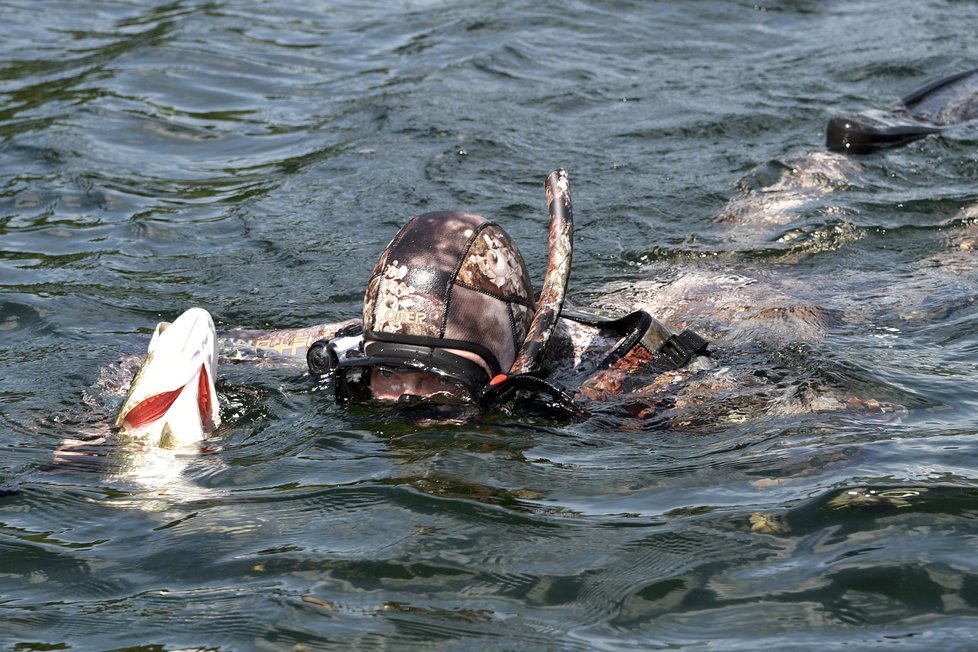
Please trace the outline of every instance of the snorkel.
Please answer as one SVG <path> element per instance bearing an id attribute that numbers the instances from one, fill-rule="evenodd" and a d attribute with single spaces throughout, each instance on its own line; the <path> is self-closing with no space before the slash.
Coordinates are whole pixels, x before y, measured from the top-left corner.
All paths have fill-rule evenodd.
<path id="1" fill-rule="evenodd" d="M 548 344 L 560 317 L 566 294 L 572 261 L 573 233 L 573 215 L 567 172 L 563 169 L 557 169 L 549 174 L 545 183 L 549 217 L 549 247 L 548 264 L 538 302 L 524 343 L 508 373 L 496 375 L 490 382 L 490 386 L 497 386 L 515 376 L 538 372 Z"/>
<path id="2" fill-rule="evenodd" d="M 515 360 L 508 371 L 492 378 L 480 397 L 482 405 L 498 404 L 507 401 L 517 390 L 524 389 L 548 394 L 554 403 L 575 416 L 585 416 L 584 410 L 565 391 L 542 379 L 543 361 L 551 338 L 561 316 L 571 270 L 573 246 L 573 212 L 567 172 L 560 167 L 549 174 L 545 182 L 549 219 L 549 244 L 548 263 L 542 287 L 527 335 Z"/>

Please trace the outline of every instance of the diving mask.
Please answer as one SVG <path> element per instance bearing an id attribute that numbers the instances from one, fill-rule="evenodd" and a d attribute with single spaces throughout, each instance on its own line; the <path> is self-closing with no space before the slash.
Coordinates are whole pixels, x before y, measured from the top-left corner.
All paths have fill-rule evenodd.
<path id="1" fill-rule="evenodd" d="M 320 340 L 311 345 L 307 354 L 308 366 L 313 373 L 332 376 L 337 399 L 345 403 L 361 403 L 373 401 L 392 402 L 403 402 L 409 397 L 420 397 L 435 403 L 457 403 L 475 401 L 491 376 L 481 364 L 432 344 L 368 340 L 365 345 L 363 335 L 338 337 L 331 340 Z M 470 343 L 445 341 L 438 344 L 452 344 L 474 348 Z"/>

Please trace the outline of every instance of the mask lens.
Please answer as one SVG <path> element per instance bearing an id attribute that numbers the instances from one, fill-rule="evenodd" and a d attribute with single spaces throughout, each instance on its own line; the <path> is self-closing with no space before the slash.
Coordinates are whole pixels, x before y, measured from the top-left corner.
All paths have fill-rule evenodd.
<path id="1" fill-rule="evenodd" d="M 338 369 L 336 380 L 337 395 L 343 400 L 350 402 L 380 401 L 393 403 L 404 402 L 406 397 L 416 397 L 427 402 L 453 404 L 468 402 L 473 399 L 473 392 L 466 383 L 458 379 L 434 371 L 388 365 L 374 365 Z"/>

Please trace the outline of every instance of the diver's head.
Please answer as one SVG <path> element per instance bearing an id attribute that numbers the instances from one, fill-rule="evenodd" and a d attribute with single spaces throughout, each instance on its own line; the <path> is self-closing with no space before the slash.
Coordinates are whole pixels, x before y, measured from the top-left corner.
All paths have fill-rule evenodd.
<path id="1" fill-rule="evenodd" d="M 493 376 L 509 370 L 525 337 L 533 314 L 532 288 L 526 266 L 514 242 L 502 228 L 482 217 L 464 212 L 437 212 L 415 216 L 400 231 L 383 252 L 369 281 L 363 305 L 363 355 L 345 358 L 338 363 L 335 379 L 337 395 L 342 402 L 358 402 L 370 400 L 409 402 L 418 397 L 441 402 L 465 402 L 475 399 Z"/>

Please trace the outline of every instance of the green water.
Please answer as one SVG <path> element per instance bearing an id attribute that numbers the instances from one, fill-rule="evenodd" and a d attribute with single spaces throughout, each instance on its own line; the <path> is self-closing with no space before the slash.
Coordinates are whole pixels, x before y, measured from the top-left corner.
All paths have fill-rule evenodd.
<path id="1" fill-rule="evenodd" d="M 692 2 L 115 2 L 0 1 L 0 617 L 0 643 L 16 650 L 587 649 L 969 649 L 978 618 L 978 457 L 975 224 L 978 213 L 978 131 L 966 124 L 904 148 L 853 160 L 823 153 L 824 126 L 832 113 L 884 108 L 928 81 L 976 66 L 978 5 L 966 1 Z M 642 304 L 713 339 L 718 368 L 704 380 L 701 400 L 637 423 L 608 413 L 571 426 L 500 415 L 464 425 L 420 425 L 338 406 L 296 369 L 232 365 L 222 368 L 223 425 L 202 455 L 181 460 L 175 480 L 142 487 L 124 475 L 140 455 L 110 441 L 91 462 L 55 463 L 62 440 L 97 436 L 120 401 L 101 370 L 144 347 L 155 324 L 194 304 L 209 309 L 220 327 L 290 328 L 357 316 L 367 278 L 384 244 L 412 214 L 464 208 L 496 219 L 517 239 L 538 286 L 546 261 L 545 174 L 559 165 L 570 172 L 577 228 L 571 295 L 610 314 Z M 775 529 L 750 530 L 761 516 L 775 519 Z"/>

